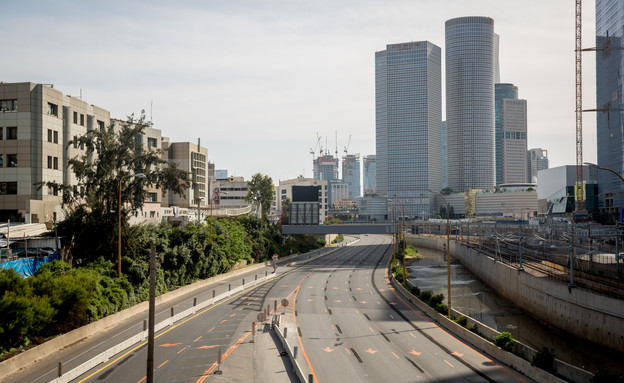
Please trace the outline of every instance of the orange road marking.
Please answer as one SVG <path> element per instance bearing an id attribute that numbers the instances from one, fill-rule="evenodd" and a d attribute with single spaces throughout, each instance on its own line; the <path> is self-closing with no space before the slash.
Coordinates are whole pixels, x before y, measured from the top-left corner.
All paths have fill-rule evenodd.
<path id="1" fill-rule="evenodd" d="M 335 300 L 336 303 L 340 303 L 343 301 L 341 300 Z"/>
<path id="2" fill-rule="evenodd" d="M 412 337 L 416 338 L 416 336 L 412 333 L 411 332 L 409 333 Z"/>
<path id="3" fill-rule="evenodd" d="M 311 288 L 309 289 L 314 288 L 314 286 L 310 286 L 307 288 Z"/>
<path id="4" fill-rule="evenodd" d="M 375 331 L 370 327 L 369 326 L 369 330 L 374 333 Z"/>
<path id="5" fill-rule="evenodd" d="M 421 355 L 421 352 L 418 352 L 414 350 L 411 350 L 410 353 L 411 354 L 418 356 Z"/>
<path id="6" fill-rule="evenodd" d="M 218 324 L 222 324 L 228 320 L 225 319 L 223 320 Z"/>
<path id="7" fill-rule="evenodd" d="M 366 352 L 370 354 L 374 354 L 378 351 L 376 350 L 374 350 L 370 348 L 369 348 L 366 350 L 363 351 Z"/>
<path id="8" fill-rule="evenodd" d="M 328 346 L 329 347 L 327 347 L 323 349 L 322 350 L 329 353 L 333 351 L 335 349 L 333 349 Z"/>
<path id="9" fill-rule="evenodd" d="M 451 363 L 446 360 L 443 361 L 446 362 L 450 367 L 454 368 L 454 367 Z"/>
<path id="10" fill-rule="evenodd" d="M 307 299 L 307 301 L 313 301 L 313 299 Z"/>
<path id="11" fill-rule="evenodd" d="M 202 338 L 200 335 L 199 337 L 194 340 L 194 342 L 196 342 Z"/>
<path id="12" fill-rule="evenodd" d="M 400 358 L 396 353 L 392 352 L 392 353 L 397 359 L 401 359 Z"/>
<path id="13" fill-rule="evenodd" d="M 392 314 L 389 314 L 389 316 L 391 319 L 395 319 L 394 318 Z"/>
<path id="14" fill-rule="evenodd" d="M 198 349 L 210 349 L 215 348 L 220 346 L 218 345 L 210 345 L 208 346 L 209 345 L 205 346 L 198 347 Z"/>
<path id="15" fill-rule="evenodd" d="M 467 345 L 466 343 L 461 341 L 457 338 L 446 331 L 424 316 L 408 304 L 397 292 L 393 287 L 392 289 L 390 282 L 388 274 L 388 266 L 390 263 L 391 258 L 389 257 L 386 263 L 385 271 L 385 275 L 386 285 L 390 287 L 396 298 L 403 302 L 408 309 L 413 312 L 417 315 L 422 319 L 434 325 L 438 329 L 444 333 L 450 338 L 455 340 L 484 359 L 500 369 L 508 375 L 513 378 L 520 382 L 528 383 L 527 381 L 513 372 L 506 368 L 498 364 L 488 357 Z M 393 301 L 391 304 L 395 304 Z"/>
<path id="16" fill-rule="evenodd" d="M 452 353 L 452 355 L 460 357 L 461 357 L 465 354 L 459 353 L 456 351 Z"/>
<path id="17" fill-rule="evenodd" d="M 235 313 L 233 313 L 229 316 L 231 317 L 235 316 Z"/>
<path id="18" fill-rule="evenodd" d="M 142 379 L 137 382 L 138 383 L 140 383 L 144 381 L 145 379 L 146 381 L 146 377 L 145 375 Z"/>
<path id="19" fill-rule="evenodd" d="M 356 314 L 360 315 L 358 314 L 360 314 L 359 310 L 356 310 Z"/>
<path id="20" fill-rule="evenodd" d="M 183 348 L 179 351 L 176 353 L 179 354 L 187 348 L 185 347 Z"/>
<path id="21" fill-rule="evenodd" d="M 381 304 L 380 301 L 376 301 L 378 302 L 376 303 L 380 305 Z"/>
<path id="22" fill-rule="evenodd" d="M 247 337 L 252 333 L 250 332 L 245 332 L 245 334 L 233 345 L 222 355 L 221 362 L 227 358 Z M 217 361 L 215 361 L 209 369 L 205 371 L 203 375 L 195 382 L 197 383 L 203 383 L 210 374 L 216 369 L 217 365 Z"/>
<path id="23" fill-rule="evenodd" d="M 332 324 L 331 326 L 333 330 L 335 330 L 335 326 Z"/>
<path id="24" fill-rule="evenodd" d="M 168 361 L 167 359 L 166 361 L 165 361 L 156 368 L 158 369 L 165 365 Z"/>
<path id="25" fill-rule="evenodd" d="M 348 348 L 345 347 L 346 352 L 350 355 L 351 355 L 350 350 L 349 352 Z"/>
<path id="26" fill-rule="evenodd" d="M 339 289 L 337 287 L 333 287 L 334 291 L 335 290 Z"/>
<path id="27" fill-rule="evenodd" d="M 365 304 L 368 302 L 366 301 L 362 301 L 359 303 Z"/>
<path id="28" fill-rule="evenodd" d="M 208 332 L 208 333 L 212 332 L 215 328 L 214 326 L 213 328 L 211 328 Z"/>
<path id="29" fill-rule="evenodd" d="M 171 344 L 168 343 L 160 345 L 160 347 L 168 347 L 180 345 L 183 343 L 177 343 Z"/>

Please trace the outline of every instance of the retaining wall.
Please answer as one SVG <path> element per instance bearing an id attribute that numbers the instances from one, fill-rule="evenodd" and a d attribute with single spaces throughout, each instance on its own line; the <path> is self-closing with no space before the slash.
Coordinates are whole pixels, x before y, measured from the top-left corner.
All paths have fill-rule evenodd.
<path id="1" fill-rule="evenodd" d="M 542 321 L 583 339 L 611 348 L 624 353 L 624 305 L 622 300 L 601 295 L 579 288 L 568 289 L 568 285 L 545 276 L 539 277 L 517 269 L 455 241 L 450 241 L 450 252 L 458 261 L 499 294 Z M 446 237 L 421 237 L 416 235 L 408 237 L 408 242 L 418 247 L 423 247 L 443 251 L 446 244 Z"/>

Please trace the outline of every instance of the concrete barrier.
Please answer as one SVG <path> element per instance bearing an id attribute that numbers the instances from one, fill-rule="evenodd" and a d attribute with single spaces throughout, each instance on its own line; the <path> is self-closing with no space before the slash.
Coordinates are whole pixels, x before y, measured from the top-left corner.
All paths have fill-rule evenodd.
<path id="1" fill-rule="evenodd" d="M 538 277 L 510 266 L 463 244 L 450 241 L 450 252 L 459 262 L 500 295 L 540 320 L 580 338 L 624 353 L 624 306 L 621 300 L 578 288 L 569 290 L 567 284 L 547 277 Z M 446 237 L 432 237 L 410 236 L 407 241 L 417 246 L 443 251 L 446 241 Z"/>
<path id="2" fill-rule="evenodd" d="M 40 360 L 56 352 L 91 336 L 96 333 L 107 330 L 133 316 L 148 310 L 148 303 L 147 301 L 103 318 L 97 321 L 71 331 L 14 356 L 0 363 L 0 377 L 6 377 L 19 370 L 26 368 Z M 157 307 L 164 305 L 188 293 L 216 284 L 225 279 L 262 268 L 271 266 L 271 260 L 249 266 L 187 285 L 157 297 L 155 301 Z M 309 255 L 305 254 L 294 254 L 279 259 L 277 264 L 284 264 L 293 259 Z M 313 257 L 319 256 L 324 249 L 331 249 L 325 255 L 337 248 L 330 247 L 312 251 Z M 351 241 L 350 244 L 358 241 Z M 253 286 L 249 284 L 247 288 Z"/>
<path id="3" fill-rule="evenodd" d="M 503 350 L 488 340 L 459 325 L 426 304 L 409 292 L 392 277 L 392 283 L 396 290 L 407 300 L 424 312 L 435 322 L 458 337 L 466 341 L 479 350 L 491 356 L 507 366 L 538 382 L 549 383 L 562 383 L 566 381 L 539 368 L 531 365 L 531 363 L 513 353 Z M 554 365 L 556 373 L 563 377 L 577 383 L 590 383 L 593 374 L 556 359 Z M 494 339 L 498 336 L 499 332 L 471 318 L 468 322 L 476 324 L 479 332 L 490 339 Z M 519 342 L 516 346 L 516 351 L 531 359 L 537 351 Z M 458 311 L 452 310 L 457 316 L 466 315 Z"/>
<path id="4" fill-rule="evenodd" d="M 293 354 L 293 350 L 290 346 L 285 338 L 284 338 L 280 328 L 277 324 L 270 327 L 277 335 L 279 339 L 289 358 L 292 365 L 295 370 L 295 373 L 301 383 L 307 382 L 303 371 L 299 365 Z"/>

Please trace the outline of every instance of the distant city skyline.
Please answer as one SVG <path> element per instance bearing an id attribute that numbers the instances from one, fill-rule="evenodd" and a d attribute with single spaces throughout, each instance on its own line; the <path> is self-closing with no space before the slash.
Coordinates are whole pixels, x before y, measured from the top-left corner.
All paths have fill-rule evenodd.
<path id="1" fill-rule="evenodd" d="M 370 0 L 338 2 L 329 7 L 326 2 L 239 1 L 218 3 L 181 1 L 174 4 L 128 0 L 96 3 L 67 0 L 61 3 L 34 1 L 5 3 L 0 18 L 0 29 L 6 37 L 19 30 L 19 38 L 3 40 L 3 68 L 0 81 L 54 84 L 57 89 L 110 110 L 112 117 L 121 119 L 144 110 L 156 128 L 173 141 L 200 142 L 209 149 L 208 160 L 231 175 L 248 177 L 257 172 L 270 175 L 274 180 L 313 176 L 309 150 L 315 146 L 318 132 L 323 148 L 341 151 L 351 134 L 350 151 L 368 155 L 375 154 L 374 85 L 374 52 L 392 41 L 430 41 L 444 49 L 444 22 L 450 18 L 476 15 L 494 18 L 500 41 L 501 81 L 515 83 L 528 103 L 528 146 L 547 148 L 552 166 L 574 163 L 574 4 L 566 2 L 473 0 L 423 1 L 390 0 L 382 3 Z M 595 53 L 585 53 L 584 57 L 584 109 L 595 108 Z M 584 159 L 596 162 L 596 115 L 584 114 Z M 584 47 L 595 46 L 594 1 L 583 1 Z"/>

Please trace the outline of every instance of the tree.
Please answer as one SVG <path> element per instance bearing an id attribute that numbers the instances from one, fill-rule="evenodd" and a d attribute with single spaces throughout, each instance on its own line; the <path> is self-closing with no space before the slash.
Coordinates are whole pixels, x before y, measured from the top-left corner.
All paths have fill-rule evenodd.
<path id="1" fill-rule="evenodd" d="M 262 217 L 265 217 L 269 211 L 273 201 L 274 191 L 275 188 L 271 177 L 258 173 L 253 175 L 251 179 L 248 183 L 248 194 L 244 200 L 255 205 L 262 208 Z"/>
<path id="2" fill-rule="evenodd" d="M 180 195 L 189 187 L 188 173 L 178 168 L 175 163 L 170 163 L 162 159 L 162 150 L 152 148 L 146 149 L 141 139 L 144 134 L 144 129 L 150 125 L 143 112 L 137 120 L 133 114 L 118 128 L 113 121 L 107 128 L 89 130 L 86 134 L 68 142 L 68 146 L 84 147 L 84 153 L 68 160 L 68 168 L 74 172 L 76 182 L 69 184 L 62 184 L 55 182 L 49 182 L 38 185 L 56 188 L 62 192 L 64 208 L 67 212 L 67 218 L 58 225 L 59 234 L 75 238 L 73 252 L 74 262 L 90 261 L 102 256 L 110 260 L 116 254 L 118 223 L 118 215 L 121 208 L 122 216 L 122 230 L 127 228 L 127 215 L 142 208 L 148 189 L 161 189 L 164 195 L 167 190 Z M 144 178 L 132 177 L 139 173 L 144 174 Z"/>

